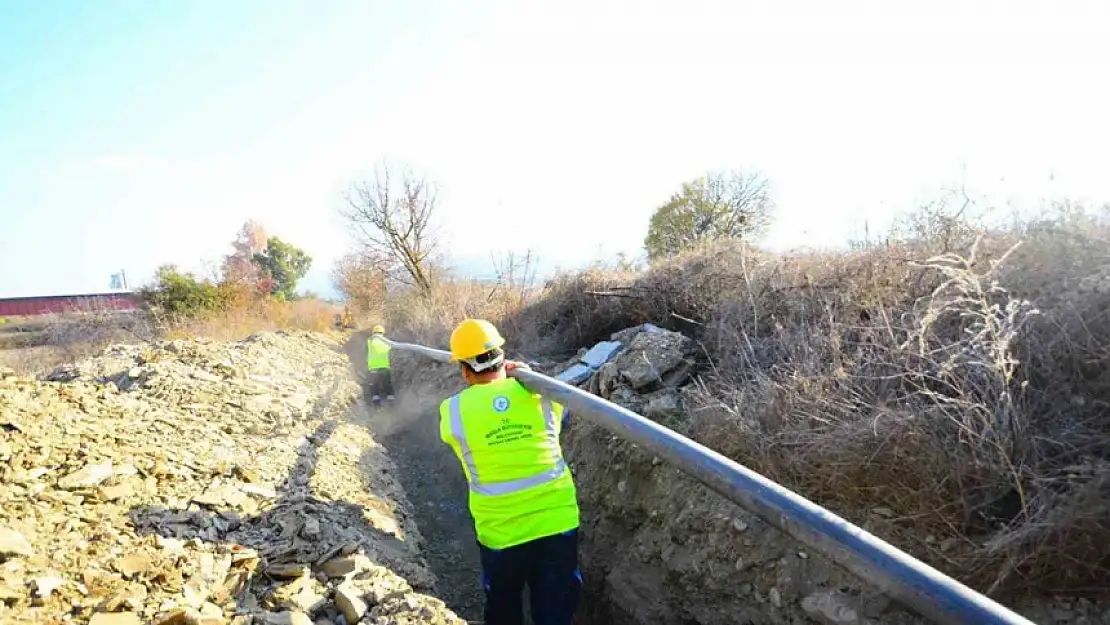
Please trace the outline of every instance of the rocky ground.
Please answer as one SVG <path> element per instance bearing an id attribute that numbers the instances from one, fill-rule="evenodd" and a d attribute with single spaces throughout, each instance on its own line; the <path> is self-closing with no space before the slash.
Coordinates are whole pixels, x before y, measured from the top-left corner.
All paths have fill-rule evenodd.
<path id="1" fill-rule="evenodd" d="M 259 623 L 465 623 L 431 595 L 437 583 L 421 556 L 422 541 L 392 463 L 369 433 L 356 401 L 359 393 L 339 345 L 318 335 L 287 332 L 258 335 L 234 344 L 181 341 L 111 348 L 101 356 L 56 370 L 42 381 L 0 373 L 0 623 L 182 624 Z"/>

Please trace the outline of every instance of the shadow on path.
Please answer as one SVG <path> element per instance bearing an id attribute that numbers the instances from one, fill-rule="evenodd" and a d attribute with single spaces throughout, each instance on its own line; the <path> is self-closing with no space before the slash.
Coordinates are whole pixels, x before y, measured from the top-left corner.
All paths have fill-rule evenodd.
<path id="1" fill-rule="evenodd" d="M 450 448 L 440 441 L 438 406 L 442 397 L 418 397 L 405 389 L 403 379 L 398 388 L 399 404 L 370 413 L 370 428 L 378 442 L 385 446 L 398 469 L 397 476 L 414 510 L 417 525 L 423 537 L 423 556 L 437 578 L 438 596 L 462 618 L 477 622 L 481 620 L 484 598 L 480 581 L 480 559 L 472 521 L 467 505 L 467 489 L 460 465 Z M 344 348 L 356 372 L 365 373 L 367 333 L 361 332 L 353 335 Z"/>
<path id="2" fill-rule="evenodd" d="M 130 511 L 131 521 L 140 535 L 153 535 L 184 541 L 196 539 L 217 545 L 211 555 L 199 554 L 199 569 L 187 580 L 166 580 L 171 586 L 181 585 L 190 607 L 199 608 L 204 599 L 221 606 L 233 599 L 239 612 L 259 609 L 254 598 L 267 596 L 279 582 L 298 577 L 305 567 L 314 572 L 319 565 L 335 557 L 358 552 L 365 554 L 375 563 L 391 569 L 409 579 L 412 565 L 406 566 L 408 547 L 401 539 L 372 525 L 362 506 L 342 501 L 327 501 L 313 496 L 309 484 L 318 461 L 319 451 L 340 423 L 327 420 L 300 444 L 297 459 L 277 492 L 275 506 L 253 516 L 244 516 L 239 505 L 247 497 L 242 486 L 232 486 L 234 479 L 220 479 L 228 488 L 209 488 L 204 495 L 193 499 L 189 509 L 171 509 L 164 506 L 139 505 Z M 363 476 L 367 490 L 372 492 L 367 476 Z M 410 579 L 418 591 L 426 590 Z M 246 551 L 243 547 L 254 550 L 258 556 Z M 260 495 L 251 488 L 252 496 Z"/>

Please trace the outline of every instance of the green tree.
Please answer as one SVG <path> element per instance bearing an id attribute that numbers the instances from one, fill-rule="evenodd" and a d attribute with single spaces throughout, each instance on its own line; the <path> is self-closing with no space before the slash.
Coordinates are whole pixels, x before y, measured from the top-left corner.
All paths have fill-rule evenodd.
<path id="1" fill-rule="evenodd" d="M 713 173 L 683 184 L 680 192 L 676 193 L 652 215 L 644 246 L 650 261 L 668 257 L 706 242 L 721 239 L 748 239 L 760 235 L 769 223 L 774 204 L 770 196 L 770 183 L 760 173 L 727 172 Z"/>
<path id="2" fill-rule="evenodd" d="M 266 247 L 262 252 L 254 254 L 252 261 L 257 264 L 263 275 L 271 279 L 271 295 L 282 300 L 291 300 L 295 298 L 297 282 L 305 276 L 312 262 L 311 257 L 304 251 L 275 237 L 270 237 L 267 242 Z"/>
<path id="3" fill-rule="evenodd" d="M 143 288 L 141 292 L 148 304 L 152 307 L 175 316 L 196 317 L 221 309 L 227 304 L 226 296 L 217 285 L 205 280 L 198 280 L 194 275 L 180 271 L 175 265 L 164 265 L 157 270 L 153 283 Z"/>

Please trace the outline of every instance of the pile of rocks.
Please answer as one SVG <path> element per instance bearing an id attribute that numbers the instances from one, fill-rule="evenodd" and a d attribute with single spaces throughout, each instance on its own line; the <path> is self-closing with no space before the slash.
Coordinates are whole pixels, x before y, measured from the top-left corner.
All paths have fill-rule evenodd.
<path id="1" fill-rule="evenodd" d="M 339 345 L 326 337 L 298 332 L 260 334 L 233 345 L 191 340 L 111 348 L 98 357 L 59 369 L 39 381 L 0 370 L 0 620 L 5 623 L 88 622 L 98 625 L 141 623 L 181 624 L 260 623 L 464 623 L 436 599 L 421 593 L 434 591 L 435 580 L 420 556 L 421 539 L 388 457 L 371 438 L 357 412 L 358 393 Z"/>
<path id="2" fill-rule="evenodd" d="M 682 410 L 682 386 L 689 381 L 694 368 L 695 342 L 680 333 L 666 330 L 650 324 L 643 324 L 614 333 L 610 340 L 580 351 L 576 358 L 558 368 L 558 379 L 581 386 L 590 392 L 657 420 L 678 416 Z"/>

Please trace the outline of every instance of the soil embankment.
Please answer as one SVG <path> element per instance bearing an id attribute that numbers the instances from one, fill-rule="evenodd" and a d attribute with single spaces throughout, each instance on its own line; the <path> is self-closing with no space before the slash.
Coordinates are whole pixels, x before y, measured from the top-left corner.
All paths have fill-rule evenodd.
<path id="1" fill-rule="evenodd" d="M 464 623 L 433 596 L 437 582 L 421 555 L 422 540 L 393 463 L 369 432 L 342 346 L 324 337 L 300 332 L 265 333 L 231 345 L 188 340 L 113 347 L 97 357 L 58 369 L 41 381 L 0 371 L 0 621 L 6 623 L 90 622 L 100 624 L 181 623 Z"/>

